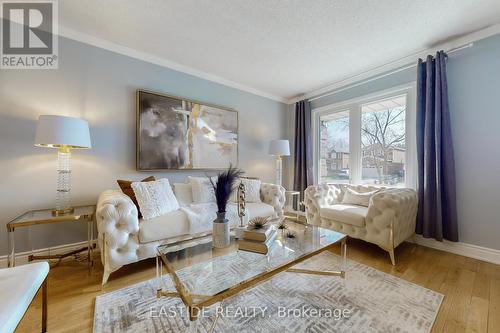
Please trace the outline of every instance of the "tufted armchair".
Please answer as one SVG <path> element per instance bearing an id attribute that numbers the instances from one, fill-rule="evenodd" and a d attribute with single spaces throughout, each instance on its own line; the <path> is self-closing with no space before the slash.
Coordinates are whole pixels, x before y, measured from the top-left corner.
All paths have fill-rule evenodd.
<path id="1" fill-rule="evenodd" d="M 384 188 L 362 185 L 321 184 L 308 187 L 305 192 L 305 202 L 307 222 L 341 232 L 351 237 L 367 241 L 376 245 L 389 252 L 392 264 L 395 265 L 394 249 L 401 243 L 415 234 L 417 207 L 417 195 L 414 190 L 405 188 Z M 370 199 L 368 207 L 346 204 L 341 203 L 347 187 L 359 193 L 369 192 L 379 189 Z"/>
<path id="2" fill-rule="evenodd" d="M 106 190 L 99 196 L 96 215 L 98 231 L 98 240 L 104 271 L 102 283 L 106 283 L 111 273 L 128 264 L 156 256 L 156 250 L 159 245 L 174 243 L 185 240 L 193 239 L 210 233 L 191 235 L 189 227 L 189 222 L 185 213 L 180 209 L 156 218 L 146 221 L 138 217 L 138 211 L 130 198 L 119 190 Z M 270 216 L 279 217 L 283 216 L 283 209 L 285 202 L 285 189 L 281 186 L 273 184 L 261 183 L 260 196 L 262 202 L 246 203 L 247 219 L 259 216 Z M 181 206 L 192 204 L 191 188 L 189 184 L 179 183 L 174 185 L 174 192 Z M 239 221 L 237 214 L 229 214 L 228 218 L 232 226 L 237 226 Z M 234 202 L 233 212 L 237 210 Z"/>

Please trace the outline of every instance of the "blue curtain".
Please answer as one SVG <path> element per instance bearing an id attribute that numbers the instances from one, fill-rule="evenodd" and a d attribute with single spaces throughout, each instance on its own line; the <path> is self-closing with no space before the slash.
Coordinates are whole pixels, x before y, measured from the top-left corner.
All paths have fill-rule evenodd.
<path id="1" fill-rule="evenodd" d="M 424 62 L 421 58 L 418 62 L 417 85 L 417 143 L 418 165 L 418 186 L 419 204 L 416 233 L 428 238 L 434 238 L 440 241 L 444 239 L 452 241 L 458 241 L 458 229 L 456 203 L 455 173 L 454 154 L 451 129 L 446 70 L 446 54 L 441 50 L 433 58 L 430 54 Z"/>
<path id="2" fill-rule="evenodd" d="M 295 114 L 295 135 L 294 158 L 294 191 L 301 191 L 301 200 L 303 200 L 304 191 L 308 186 L 313 184 L 313 172 L 312 141 L 311 112 L 310 101 L 303 100 L 296 103 Z"/>

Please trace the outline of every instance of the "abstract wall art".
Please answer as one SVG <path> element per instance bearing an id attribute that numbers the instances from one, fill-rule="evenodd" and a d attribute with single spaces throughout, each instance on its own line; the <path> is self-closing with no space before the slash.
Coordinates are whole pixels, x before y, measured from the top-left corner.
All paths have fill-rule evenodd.
<path id="1" fill-rule="evenodd" d="M 238 111 L 218 106 L 198 102 L 182 98 L 147 91 L 137 90 L 137 131 L 136 164 L 138 170 L 201 170 L 226 169 L 230 163 L 234 166 L 238 165 Z"/>

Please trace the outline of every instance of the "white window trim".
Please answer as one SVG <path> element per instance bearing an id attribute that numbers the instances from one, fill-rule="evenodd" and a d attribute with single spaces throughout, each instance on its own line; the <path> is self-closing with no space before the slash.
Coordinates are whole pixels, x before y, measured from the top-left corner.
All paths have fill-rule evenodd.
<path id="1" fill-rule="evenodd" d="M 361 184 L 361 178 L 361 105 L 397 95 L 406 94 L 406 98 L 407 106 L 405 119 L 406 133 L 406 161 L 405 186 L 416 189 L 417 185 L 417 162 L 416 139 L 416 82 L 410 82 L 410 83 L 348 100 L 312 109 L 312 120 L 313 124 L 312 128 L 313 146 L 313 166 L 315 183 L 319 182 L 319 147 L 320 141 L 319 120 L 322 115 L 349 110 L 350 112 L 350 134 L 349 139 L 350 153 L 350 183 L 355 184 Z"/>

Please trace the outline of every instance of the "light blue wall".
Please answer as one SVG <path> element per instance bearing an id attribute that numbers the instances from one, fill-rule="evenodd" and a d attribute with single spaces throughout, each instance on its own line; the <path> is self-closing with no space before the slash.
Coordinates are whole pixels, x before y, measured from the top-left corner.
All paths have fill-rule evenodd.
<path id="1" fill-rule="evenodd" d="M 500 34 L 486 39 L 475 42 L 473 47 L 451 54 L 448 61 L 448 74 L 449 96 L 455 153 L 457 194 L 460 241 L 481 246 L 500 250 L 500 214 L 497 206 L 500 202 L 500 94 Z M 313 108 L 336 103 L 411 82 L 416 80 L 416 69 L 408 69 L 311 102 Z M 289 106 L 288 119 L 288 136 L 293 139 L 293 106 Z M 291 187 L 292 171 L 289 162 L 288 180 Z"/>
<path id="2" fill-rule="evenodd" d="M 500 215 L 499 211 L 500 195 L 499 187 L 500 181 L 500 34 L 493 37 L 476 42 L 473 47 L 449 57 L 448 68 L 448 75 L 449 95 L 456 166 L 458 211 L 461 241 L 491 248 L 500 249 Z"/>
<path id="3" fill-rule="evenodd" d="M 398 86 L 416 80 L 415 73 L 415 69 L 408 69 L 403 71 L 386 76 L 349 89 L 344 90 L 334 94 L 312 101 L 311 104 L 312 109 L 331 104 L 335 104 L 340 102 L 367 95 L 383 90 Z"/>
<path id="4" fill-rule="evenodd" d="M 61 38 L 59 44 L 59 70 L 0 70 L 0 175 L 0 255 L 7 253 L 5 225 L 12 218 L 29 209 L 53 207 L 55 198 L 56 172 L 56 151 L 33 147 L 37 116 L 41 114 L 56 114 L 82 117 L 90 121 L 93 149 L 86 151 L 74 151 L 73 156 L 73 204 L 95 203 L 100 192 L 106 189 L 117 188 L 116 179 L 140 179 L 152 173 L 140 173 L 135 171 L 135 127 L 136 123 L 135 94 L 136 88 L 161 92 L 232 108 L 239 111 L 239 146 L 240 166 L 247 174 L 268 181 L 274 180 L 274 159 L 266 154 L 269 140 L 284 137 L 286 129 L 285 122 L 286 105 L 275 101 L 202 79 L 65 38 Z M 58 226 L 33 228 L 33 244 L 35 248 L 71 243 L 86 239 L 85 226 L 62 224 Z M 167 177 L 173 182 L 184 181 L 189 174 L 204 175 L 204 172 L 153 173 L 158 177 Z M 27 250 L 27 234 L 21 230 L 18 235 L 19 250 Z"/>

